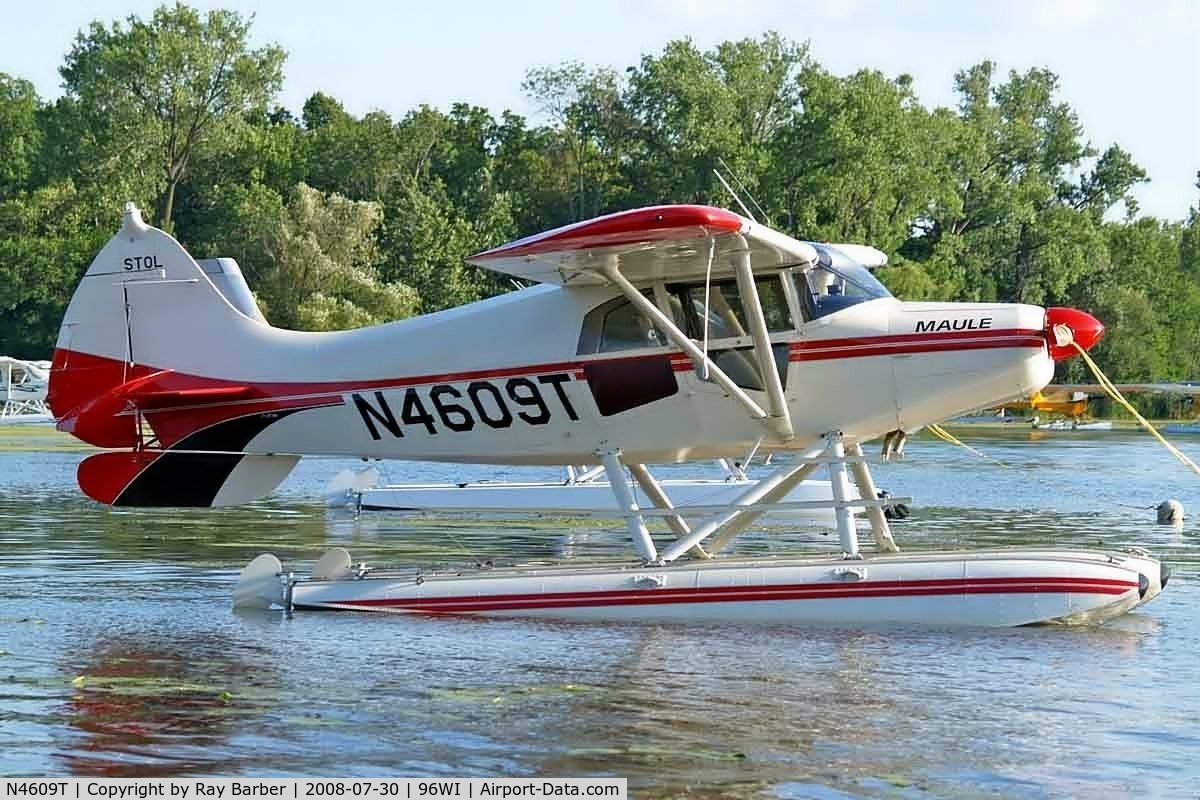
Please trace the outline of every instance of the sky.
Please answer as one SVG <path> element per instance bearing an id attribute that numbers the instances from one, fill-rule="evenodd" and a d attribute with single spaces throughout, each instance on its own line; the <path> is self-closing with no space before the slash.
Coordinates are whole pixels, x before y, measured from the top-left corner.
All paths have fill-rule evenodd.
<path id="1" fill-rule="evenodd" d="M 1087 139 L 1099 150 L 1117 142 L 1148 172 L 1152 182 L 1134 190 L 1142 213 L 1181 220 L 1200 199 L 1195 183 L 1200 164 L 1200 0 L 697 0 L 611 0 L 595 3 L 542 0 L 410 2 L 379 0 L 191 0 L 197 8 L 226 7 L 254 15 L 253 43 L 277 43 L 288 52 L 281 103 L 296 112 L 314 90 L 332 94 L 356 114 L 379 108 L 397 116 L 422 103 L 445 108 L 458 101 L 533 115 L 534 109 L 519 88 L 527 69 L 572 60 L 622 70 L 676 38 L 689 37 L 701 47 L 774 30 L 796 41 L 808 41 L 815 60 L 839 75 L 866 67 L 913 75 L 918 96 L 927 106 L 954 105 L 953 73 L 987 58 L 996 61 L 1002 73 L 1044 66 L 1060 76 L 1060 97 L 1075 108 Z M 0 71 L 30 79 L 45 99 L 61 94 L 58 68 L 76 33 L 94 19 L 109 21 L 131 15 L 150 16 L 157 0 L 0 0 Z"/>

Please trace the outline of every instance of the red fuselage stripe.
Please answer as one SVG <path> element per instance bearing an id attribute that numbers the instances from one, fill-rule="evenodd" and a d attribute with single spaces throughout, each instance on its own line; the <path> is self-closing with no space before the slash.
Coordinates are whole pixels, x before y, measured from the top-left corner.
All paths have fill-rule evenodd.
<path id="1" fill-rule="evenodd" d="M 1013 328 L 986 332 L 970 331 L 800 341 L 790 344 L 790 360 L 797 361 L 962 350 L 1045 346 L 1044 333 Z M 380 379 L 320 382 L 261 381 L 253 384 L 253 388 L 263 393 L 259 397 L 227 402 L 231 404 L 251 403 L 288 398 L 326 400 L 343 392 L 401 388 L 438 383 L 452 383 L 484 379 L 535 375 L 554 372 L 566 372 L 576 377 L 590 361 L 636 360 L 662 357 L 656 354 L 569 361 Z M 171 382 L 189 381 L 209 386 L 234 384 L 230 380 L 175 372 Z M 690 357 L 681 353 L 667 353 L 674 367 L 691 366 Z M 103 358 L 87 355 L 91 360 Z M 237 382 L 240 389 L 244 382 Z"/>
<path id="2" fill-rule="evenodd" d="M 1047 343 L 1043 332 L 1025 329 L 998 329 L 994 331 L 969 331 L 891 335 L 887 336 L 808 340 L 791 343 L 789 347 L 789 361 L 795 362 L 970 350 L 1022 348 L 1042 348 Z M 692 362 L 686 354 L 672 353 L 671 358 L 674 371 L 685 371 L 692 368 Z"/>
<path id="3" fill-rule="evenodd" d="M 966 341 L 957 340 L 889 343 L 876 345 L 858 345 L 848 348 L 833 346 L 819 348 L 811 345 L 795 349 L 790 353 L 790 360 L 796 362 L 876 356 L 1008 348 L 1041 348 L 1046 344 L 1042 336 L 1017 336 L 1001 337 L 997 336 Z"/>

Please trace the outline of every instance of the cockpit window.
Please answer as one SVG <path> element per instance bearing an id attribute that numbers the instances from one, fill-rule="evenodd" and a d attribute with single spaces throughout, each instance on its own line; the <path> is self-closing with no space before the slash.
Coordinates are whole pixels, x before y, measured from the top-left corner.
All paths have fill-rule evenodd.
<path id="1" fill-rule="evenodd" d="M 750 336 L 736 280 L 713 281 L 710 286 L 708 300 L 708 339 L 714 339 Z M 790 331 L 794 329 L 781 282 L 777 273 L 755 279 L 755 284 L 769 332 Z M 672 296 L 680 295 L 685 299 L 684 308 L 688 310 L 689 335 L 697 339 L 704 338 L 705 310 L 705 284 L 692 284 L 684 286 L 671 286 Z"/>
<path id="2" fill-rule="evenodd" d="M 818 246 L 819 261 L 817 266 L 803 274 L 808 287 L 798 286 L 806 319 L 810 320 L 822 317 L 865 301 L 891 296 L 887 289 L 864 267 L 834 248 Z"/>
<path id="3" fill-rule="evenodd" d="M 653 324 L 624 297 L 616 297 L 594 308 L 585 315 L 577 352 L 581 355 L 666 346 L 671 343 Z M 750 333 L 736 281 L 727 279 L 711 282 L 707 302 L 708 340 L 749 337 Z M 699 341 L 705 338 L 705 289 L 703 283 L 695 284 L 674 284 L 666 287 L 666 298 L 673 321 L 692 338 Z M 795 331 L 780 274 L 757 277 L 755 283 L 769 332 Z M 653 290 L 645 289 L 642 293 L 651 303 L 655 301 Z"/>

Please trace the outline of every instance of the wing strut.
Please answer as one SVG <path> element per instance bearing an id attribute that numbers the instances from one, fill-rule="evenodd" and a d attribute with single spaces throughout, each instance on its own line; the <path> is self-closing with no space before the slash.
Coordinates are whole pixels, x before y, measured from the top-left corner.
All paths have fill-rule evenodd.
<path id="1" fill-rule="evenodd" d="M 658 327 L 672 343 L 681 348 L 698 367 L 706 368 L 710 376 L 726 392 L 745 408 L 752 418 L 761 422 L 773 433 L 786 441 L 794 437 L 789 419 L 770 415 L 742 389 L 699 347 L 665 314 L 649 300 L 620 272 L 616 254 L 605 258 L 603 272 L 632 304 Z M 761 319 L 761 308 L 756 292 L 751 302 L 743 298 L 743 305 L 754 304 Z M 767 352 L 777 384 L 779 379 L 768 344 Z M 748 269 L 749 263 L 748 253 L 744 258 Z M 782 387 L 778 395 L 782 398 Z M 783 411 L 786 416 L 786 404 Z"/>
<path id="2" fill-rule="evenodd" d="M 771 418 L 780 437 L 786 441 L 794 439 L 794 432 L 782 383 L 769 338 L 769 334 L 751 266 L 750 250 L 744 236 L 738 235 L 741 247 L 734 253 L 734 265 L 741 299 L 751 331 L 760 372 L 767 392 Z"/>

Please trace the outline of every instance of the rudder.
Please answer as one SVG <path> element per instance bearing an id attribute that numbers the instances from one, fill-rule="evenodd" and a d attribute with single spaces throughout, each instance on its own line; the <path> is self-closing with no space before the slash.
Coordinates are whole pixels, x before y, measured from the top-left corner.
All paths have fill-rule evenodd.
<path id="1" fill-rule="evenodd" d="M 271 492 L 287 475 L 300 456 L 248 455 L 241 450 L 281 413 L 263 413 L 272 400 L 262 386 L 220 378 L 235 360 L 244 358 L 269 329 L 249 295 L 234 298 L 245 311 L 230 303 L 229 288 L 219 289 L 210 273 L 229 283 L 231 275 L 240 282 L 241 274 L 220 263 L 205 270 L 171 235 L 145 224 L 135 206 L 128 204 L 121 229 L 98 253 L 77 287 L 64 316 L 51 368 L 47 401 L 61 429 L 95 446 L 122 450 L 94 455 L 80 463 L 78 479 L 86 494 L 104 503 L 139 506 L 207 506 L 243 503 Z"/>

